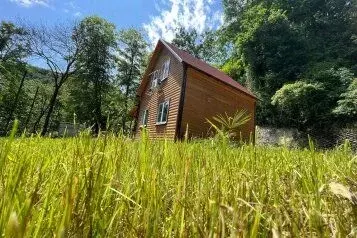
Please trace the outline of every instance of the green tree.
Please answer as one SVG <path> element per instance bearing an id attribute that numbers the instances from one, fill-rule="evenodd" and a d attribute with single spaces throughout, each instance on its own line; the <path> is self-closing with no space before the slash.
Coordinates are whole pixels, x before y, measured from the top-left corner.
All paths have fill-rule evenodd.
<path id="1" fill-rule="evenodd" d="M 176 46 L 181 49 L 189 53 L 195 57 L 217 66 L 220 67 L 227 58 L 227 52 L 229 51 L 222 42 L 220 38 L 220 32 L 208 31 L 201 34 L 198 33 L 197 30 L 193 29 L 188 30 L 183 27 L 179 27 L 172 42 Z"/>
<path id="2" fill-rule="evenodd" d="M 346 91 L 353 80 L 354 76 L 351 70 L 343 67 L 341 68 L 337 68 L 331 67 L 330 63 L 324 63 L 320 64 L 317 64 L 313 67 L 307 72 L 306 72 L 304 76 L 307 82 L 316 83 L 320 83 L 324 85 L 324 87 L 329 93 L 328 97 L 333 101 L 336 102 L 342 93 L 346 92 Z"/>
<path id="3" fill-rule="evenodd" d="M 11 124 L 15 118 L 16 118 L 22 121 L 25 114 L 23 113 L 26 109 L 28 97 L 28 93 L 24 90 L 25 82 L 27 75 L 27 71 L 26 66 L 18 64 L 11 64 L 7 63 L 5 68 L 1 74 L 4 78 L 2 86 L 0 90 L 0 134 L 3 135 L 8 133 L 11 128 Z"/>
<path id="4" fill-rule="evenodd" d="M 38 133 L 36 132 L 41 131 L 41 127 L 44 122 L 44 117 L 48 107 L 49 101 L 53 92 L 53 88 L 51 72 L 48 70 L 28 65 L 28 78 L 24 92 L 28 94 L 28 99 L 24 104 L 28 106 L 26 110 L 22 110 L 25 115 L 25 120 L 20 120 L 20 129 L 26 129 L 27 132 Z M 59 120 L 57 119 L 52 116 L 52 120 Z"/>
<path id="5" fill-rule="evenodd" d="M 120 31 L 118 40 L 119 44 L 118 50 L 119 54 L 117 59 L 118 73 L 117 77 L 118 79 L 119 85 L 124 95 L 123 100 L 124 103 L 122 117 L 122 128 L 124 132 L 128 129 L 127 123 L 129 115 L 129 109 L 135 105 L 136 94 L 136 90 L 139 84 L 140 78 L 142 74 L 145 67 L 147 51 L 147 44 L 140 32 L 134 29 L 129 29 Z M 132 123 L 130 123 L 129 129 L 131 129 Z"/>
<path id="6" fill-rule="evenodd" d="M 76 68 L 74 66 L 77 59 L 80 54 L 81 50 L 79 46 L 79 41 L 81 36 L 77 30 L 76 32 L 76 26 L 70 25 L 57 25 L 53 27 L 39 26 L 38 27 L 28 26 L 26 30 L 27 32 L 27 44 L 29 45 L 30 53 L 45 64 L 47 65 L 48 69 L 51 73 L 53 87 L 53 91 L 47 107 L 45 111 L 45 117 L 41 133 L 42 135 L 46 135 L 50 126 L 51 118 L 55 108 L 61 88 L 75 72 Z"/>
<path id="7" fill-rule="evenodd" d="M 278 90 L 272 98 L 272 104 L 278 107 L 279 111 L 278 118 L 281 124 L 290 125 L 294 125 L 302 129 L 306 129 L 309 127 L 323 126 L 331 123 L 331 121 L 335 118 L 332 112 L 337 105 L 339 99 L 346 99 L 345 96 L 348 98 L 353 95 L 353 87 L 351 83 L 353 79 L 353 74 L 345 68 L 333 69 L 335 68 L 323 69 L 321 65 L 319 68 L 309 73 L 310 78 L 290 84 L 285 84 L 282 88 Z M 340 106 L 337 110 L 342 113 L 344 108 Z M 349 93 L 345 94 L 347 90 Z M 345 108 L 348 110 L 352 108 Z"/>
<path id="8" fill-rule="evenodd" d="M 259 98 L 257 116 L 258 124 L 279 124 L 284 123 L 284 118 L 279 116 L 275 106 L 270 104 L 270 98 L 281 88 L 286 84 L 290 85 L 301 80 L 313 85 L 318 84 L 330 92 L 328 96 L 330 102 L 324 109 L 326 114 L 331 115 L 331 108 L 338 98 L 347 88 L 338 76 L 327 69 L 344 67 L 356 74 L 357 43 L 354 39 L 357 31 L 356 22 L 356 2 L 347 0 L 313 0 L 301 1 L 267 0 L 252 0 L 248 1 L 234 0 L 223 0 L 225 23 L 221 29 L 223 41 L 228 45 L 233 45 L 233 50 L 230 58 L 223 67 L 225 71 L 241 82 L 243 82 L 254 91 Z M 328 67 L 321 67 L 321 65 L 328 65 Z M 309 123 L 318 123 L 317 121 Z"/>
<path id="9" fill-rule="evenodd" d="M 354 79 L 351 83 L 346 91 L 347 92 L 342 93 L 337 103 L 338 105 L 333 111 L 333 113 L 339 116 L 342 120 L 349 121 L 354 121 L 357 116 L 357 79 Z"/>
<path id="10" fill-rule="evenodd" d="M 241 19 L 243 15 L 243 11 L 244 12 L 251 1 L 239 0 L 223 0 L 222 2 L 224 13 L 224 22 L 223 26 L 219 29 L 221 36 L 222 41 L 228 44 L 234 45 L 237 38 L 237 34 L 241 31 Z"/>
<path id="11" fill-rule="evenodd" d="M 292 28 L 285 12 L 278 8 L 274 7 L 269 7 L 264 4 L 258 4 L 248 8 L 243 13 L 241 21 L 241 30 L 237 36 L 236 44 L 237 54 L 238 57 L 232 59 L 237 61 L 241 60 L 244 66 L 245 72 L 241 81 L 245 81 L 247 86 L 253 90 L 260 100 L 257 107 L 258 121 L 259 124 L 275 124 L 279 123 L 274 107 L 270 103 L 270 99 L 275 93 L 279 89 L 286 83 L 296 81 L 303 73 L 307 61 L 305 45 L 303 41 L 299 36 L 295 29 Z"/>
<path id="12" fill-rule="evenodd" d="M 27 95 L 24 91 L 25 82 L 27 74 L 27 67 L 24 61 L 25 57 L 29 54 L 24 39 L 26 33 L 24 29 L 10 22 L 2 21 L 0 25 L 0 126 L 0 134 L 6 134 L 12 121 L 16 118 L 20 119 L 24 116 L 23 112 L 26 108 Z"/>
<path id="13" fill-rule="evenodd" d="M 22 61 L 28 55 L 28 51 L 24 37 L 26 33 L 25 29 L 17 26 L 10 22 L 2 21 L 0 24 L 0 65 L 8 61 Z"/>
<path id="14" fill-rule="evenodd" d="M 198 58 L 202 57 L 201 51 L 203 47 L 203 41 L 202 37 L 195 29 L 189 30 L 187 30 L 183 27 L 179 27 L 177 33 L 176 31 L 175 37 L 172 41 L 173 44 L 182 50 L 183 50 Z"/>
<path id="15" fill-rule="evenodd" d="M 245 70 L 243 62 L 239 59 L 235 58 L 236 59 L 232 58 L 226 62 L 225 63 L 220 69 L 232 78 L 242 84 L 247 86 L 246 78 L 244 76 Z"/>
<path id="16" fill-rule="evenodd" d="M 270 97 L 285 83 L 295 81 L 301 74 L 306 63 L 306 53 L 304 45 L 299 36 L 291 26 L 286 14 L 282 10 L 275 8 L 269 8 L 261 4 L 249 8 L 244 14 L 241 27 L 242 31 L 237 38 L 237 47 L 239 50 L 239 54 L 245 65 L 248 73 L 248 78 L 256 93 L 264 92 Z"/>
<path id="17" fill-rule="evenodd" d="M 115 36 L 115 27 L 114 25 L 99 17 L 95 16 L 84 18 L 76 29 L 76 34 L 80 35 L 78 44 L 81 52 L 76 63 L 76 67 L 78 70 L 77 79 L 79 88 L 74 88 L 76 104 L 75 112 L 78 116 L 78 118 L 89 123 L 94 126 L 94 132 L 98 133 L 100 129 L 106 129 L 106 118 L 103 114 L 103 105 L 110 82 L 111 75 L 114 64 L 114 49 L 116 45 Z"/>
<path id="18" fill-rule="evenodd" d="M 335 66 L 340 67 L 352 67 L 356 71 L 357 44 L 351 39 L 357 32 L 357 15 L 355 14 L 357 9 L 357 2 L 348 0 L 307 0 L 305 1 L 275 1 L 282 9 L 286 11 L 290 21 L 298 30 L 307 43 L 308 50 L 308 54 L 310 62 L 334 62 Z"/>
<path id="19" fill-rule="evenodd" d="M 328 93 L 321 84 L 315 83 L 308 83 L 300 81 L 290 84 L 285 84 L 281 89 L 277 90 L 276 94 L 272 98 L 272 104 L 277 106 L 279 110 L 281 118 L 282 125 L 289 126 L 295 126 L 302 130 L 307 129 L 311 125 L 317 122 L 322 122 L 327 119 L 327 111 L 326 109 L 330 103 L 326 96 Z"/>

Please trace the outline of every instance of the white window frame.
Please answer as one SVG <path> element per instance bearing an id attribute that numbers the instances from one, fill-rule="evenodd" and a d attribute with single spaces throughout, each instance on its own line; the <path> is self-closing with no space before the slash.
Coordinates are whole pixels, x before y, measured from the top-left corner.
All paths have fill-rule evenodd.
<path id="1" fill-rule="evenodd" d="M 169 112 L 170 104 L 169 100 L 167 100 L 159 104 L 157 112 L 156 125 L 163 125 L 167 124 Z M 166 118 L 163 118 L 165 106 L 167 106 L 167 109 Z M 163 105 L 162 107 L 160 106 Z"/>
<path id="2" fill-rule="evenodd" d="M 154 70 L 156 71 L 152 72 L 151 77 L 151 89 L 152 89 L 158 86 L 160 82 L 160 71 L 158 70 Z"/>
<path id="3" fill-rule="evenodd" d="M 150 110 L 146 109 L 145 110 L 144 109 L 142 113 L 141 124 L 143 126 L 147 126 L 149 118 L 147 117 L 149 117 L 148 113 L 149 115 L 149 111 Z"/>
<path id="4" fill-rule="evenodd" d="M 161 81 L 162 81 L 166 80 L 169 76 L 170 64 L 170 59 L 171 58 L 167 59 L 164 63 L 162 67 L 162 74 Z"/>

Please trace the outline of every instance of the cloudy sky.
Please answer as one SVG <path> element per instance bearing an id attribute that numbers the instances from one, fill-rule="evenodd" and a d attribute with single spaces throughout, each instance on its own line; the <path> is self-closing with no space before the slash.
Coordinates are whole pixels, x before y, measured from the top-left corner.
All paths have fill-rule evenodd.
<path id="1" fill-rule="evenodd" d="M 42 22 L 48 24 L 70 20 L 79 19 L 91 15 L 97 15 L 106 19 L 115 24 L 119 29 L 131 27 L 141 28 L 146 32 L 148 40 L 153 43 L 157 41 L 160 37 L 170 41 L 174 37 L 175 31 L 180 24 L 189 29 L 196 29 L 200 32 L 210 28 L 215 28 L 221 24 L 222 18 L 222 11 L 221 0 L 75 0 L 0 0 L 0 20 L 22 20 L 38 23 Z"/>

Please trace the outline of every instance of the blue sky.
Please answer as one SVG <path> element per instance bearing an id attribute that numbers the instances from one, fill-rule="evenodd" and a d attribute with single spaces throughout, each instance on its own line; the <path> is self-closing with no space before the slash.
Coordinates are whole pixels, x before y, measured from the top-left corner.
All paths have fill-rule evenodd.
<path id="1" fill-rule="evenodd" d="M 113 23 L 120 29 L 131 27 L 142 28 L 146 34 L 148 40 L 153 43 L 160 37 L 170 41 L 173 37 L 179 23 L 188 29 L 195 29 L 201 32 L 209 28 L 215 28 L 221 24 L 222 20 L 222 11 L 221 0 L 75 0 L 0 0 L 0 20 L 9 20 L 16 21 L 19 19 L 36 23 L 44 23 L 49 24 L 71 20 L 80 19 L 86 16 L 93 15 L 97 15 L 102 17 Z"/>

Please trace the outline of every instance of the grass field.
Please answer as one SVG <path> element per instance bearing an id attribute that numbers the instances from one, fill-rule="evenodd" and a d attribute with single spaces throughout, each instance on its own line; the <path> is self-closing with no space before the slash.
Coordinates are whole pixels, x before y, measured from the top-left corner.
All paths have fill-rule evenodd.
<path id="1" fill-rule="evenodd" d="M 346 145 L 332 151 L 318 152 L 312 148 L 303 150 L 294 149 L 245 146 L 233 147 L 223 142 L 211 141 L 173 143 L 168 141 L 153 142 L 144 138 L 138 141 L 108 135 L 95 139 L 85 135 L 77 138 L 52 139 L 36 138 L 0 139 L 0 235 L 7 237 L 52 237 L 112 236 L 125 237 L 283 237 L 330 237 L 357 237 L 357 201 L 352 192 L 357 189 L 357 158 Z"/>

